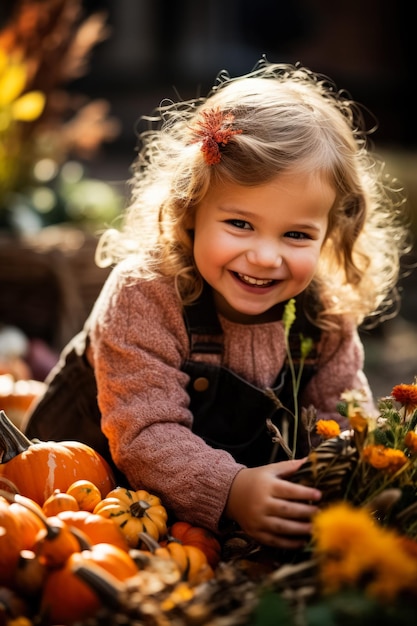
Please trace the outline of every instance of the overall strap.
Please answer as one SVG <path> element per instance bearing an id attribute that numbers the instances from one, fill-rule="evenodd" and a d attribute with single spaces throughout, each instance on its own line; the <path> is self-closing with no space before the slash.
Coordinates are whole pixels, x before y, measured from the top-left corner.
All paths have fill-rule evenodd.
<path id="1" fill-rule="evenodd" d="M 204 281 L 203 290 L 197 301 L 190 305 L 184 306 L 184 319 L 190 341 L 190 351 L 191 355 L 200 354 L 211 354 L 221 356 L 223 352 L 223 331 L 218 319 L 211 287 Z"/>

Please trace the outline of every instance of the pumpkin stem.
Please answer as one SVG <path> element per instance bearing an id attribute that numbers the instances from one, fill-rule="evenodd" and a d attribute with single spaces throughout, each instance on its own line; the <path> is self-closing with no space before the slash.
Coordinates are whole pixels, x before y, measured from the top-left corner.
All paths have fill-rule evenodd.
<path id="1" fill-rule="evenodd" d="M 77 540 L 79 544 L 80 548 L 81 551 L 86 550 L 88 550 L 92 548 L 92 544 L 91 543 L 84 534 L 75 527 L 69 524 L 68 526 L 70 531 L 72 534 Z M 57 535 L 61 530 L 56 528 L 52 526 L 51 529 L 55 531 Z"/>
<path id="2" fill-rule="evenodd" d="M 138 537 L 143 543 L 146 547 L 151 553 L 155 553 L 156 550 L 162 546 L 152 537 L 152 536 L 145 532 L 142 531 L 138 533 Z"/>
<path id="3" fill-rule="evenodd" d="M 150 503 L 144 500 L 140 500 L 133 502 L 130 506 L 130 511 L 131 515 L 137 518 L 141 518 L 145 515 L 147 510 L 151 507 Z"/>
<path id="4" fill-rule="evenodd" d="M 0 449 L 1 459 L 0 463 L 6 463 L 21 453 L 27 450 L 32 443 L 22 432 L 7 416 L 5 412 L 1 409 L 0 414 Z"/>
<path id="5" fill-rule="evenodd" d="M 19 490 L 15 484 L 10 480 L 3 476 L 0 476 L 0 484 L 4 484 L 6 488 L 6 491 L 10 491 L 11 493 L 18 494 Z"/>
<path id="6" fill-rule="evenodd" d="M 86 564 L 77 564 L 72 567 L 72 572 L 89 586 L 98 596 L 106 607 L 114 611 L 120 611 L 126 603 L 127 597 L 124 585 L 113 575 L 102 568 L 91 563 Z"/>
<path id="7" fill-rule="evenodd" d="M 181 545 L 183 545 L 183 541 L 177 537 L 174 536 L 168 533 L 166 536 L 166 541 L 169 543 L 177 543 Z"/>

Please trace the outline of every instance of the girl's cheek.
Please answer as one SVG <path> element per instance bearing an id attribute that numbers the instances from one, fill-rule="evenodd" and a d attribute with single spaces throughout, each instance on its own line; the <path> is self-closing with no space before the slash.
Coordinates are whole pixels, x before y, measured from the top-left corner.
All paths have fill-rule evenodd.
<path id="1" fill-rule="evenodd" d="M 315 252 L 311 251 L 303 254 L 293 256 L 289 263 L 294 271 L 294 273 L 306 273 L 310 274 L 315 272 L 317 268 L 320 256 L 319 251 Z"/>

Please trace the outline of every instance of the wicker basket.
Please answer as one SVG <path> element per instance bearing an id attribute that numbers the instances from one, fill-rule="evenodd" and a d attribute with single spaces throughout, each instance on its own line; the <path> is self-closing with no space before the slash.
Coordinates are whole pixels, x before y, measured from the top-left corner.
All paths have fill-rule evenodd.
<path id="1" fill-rule="evenodd" d="M 17 238 L 7 234 L 0 235 L 0 323 L 17 326 L 30 338 L 39 338 L 45 340 L 53 349 L 60 350 L 74 334 L 80 330 L 110 270 L 98 268 L 95 263 L 94 256 L 97 243 L 97 237 L 71 226 L 53 226 L 45 229 L 34 237 Z"/>

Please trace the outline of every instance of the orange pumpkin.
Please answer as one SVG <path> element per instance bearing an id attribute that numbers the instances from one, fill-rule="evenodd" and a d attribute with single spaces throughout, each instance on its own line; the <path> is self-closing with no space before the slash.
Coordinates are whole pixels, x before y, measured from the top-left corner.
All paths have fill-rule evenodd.
<path id="1" fill-rule="evenodd" d="M 101 605 L 99 597 L 91 590 L 89 586 L 76 575 L 73 570 L 82 565 L 95 565 L 110 573 L 121 582 L 138 573 L 138 568 L 133 560 L 126 551 L 112 545 L 103 543 L 94 545 L 88 550 L 72 554 L 68 559 L 63 567 L 50 571 L 44 584 L 41 602 L 42 623 L 67 625 L 93 617 Z"/>
<path id="2" fill-rule="evenodd" d="M 9 503 L 3 498 L 0 498 L 0 585 L 7 585 L 17 566 L 21 549 L 25 548 L 20 533 L 20 526 L 18 518 L 10 509 Z"/>
<path id="3" fill-rule="evenodd" d="M 87 511 L 72 511 L 69 510 L 58 513 L 58 517 L 66 523 L 70 527 L 78 529 L 86 535 L 92 544 L 103 543 L 109 543 L 129 552 L 129 547 L 126 539 L 119 526 L 110 519 L 97 514 L 91 513 Z"/>
<path id="4" fill-rule="evenodd" d="M 221 557 L 221 545 L 213 533 L 203 527 L 195 526 L 187 522 L 179 521 L 173 524 L 169 530 L 169 537 L 181 542 L 184 545 L 191 545 L 199 548 L 204 552 L 211 567 L 214 568 L 218 565 Z"/>
<path id="5" fill-rule="evenodd" d="M 47 522 L 44 528 L 38 533 L 33 549 L 42 564 L 49 568 L 61 567 L 74 552 L 79 552 L 83 549 L 90 546 L 87 536 L 80 531 L 76 531 L 57 516 L 47 517 Z"/>
<path id="6" fill-rule="evenodd" d="M 108 493 L 106 497 L 95 507 L 94 513 L 98 514 L 111 519 L 119 526 L 127 540 L 129 547 L 136 548 L 141 545 L 140 533 L 144 532 L 148 534 L 156 540 L 166 534 L 167 530 L 167 512 L 161 501 L 158 497 L 143 490 L 134 491 L 121 487 L 117 487 Z"/>
<path id="7" fill-rule="evenodd" d="M 103 497 L 116 486 L 114 476 L 108 464 L 98 453 L 88 446 L 82 443 L 74 441 L 54 442 L 32 442 L 8 419 L 4 411 L 0 411 L 0 448 L 3 452 L 0 468 L 0 477 L 4 477 L 14 483 L 21 494 L 30 498 L 42 506 L 45 501 L 56 489 L 65 492 L 72 483 L 87 476 L 99 489 Z"/>
<path id="8" fill-rule="evenodd" d="M 2 373 L 1 364 L 0 365 L 0 406 L 7 414 L 14 424 L 21 427 L 27 412 L 33 401 L 44 392 L 46 387 L 45 383 L 36 380 L 30 379 L 30 371 L 24 376 L 25 372 L 16 372 L 16 376 L 10 373 Z"/>
<path id="9" fill-rule="evenodd" d="M 45 526 L 39 514 L 42 514 L 42 508 L 33 501 L 33 509 L 29 510 L 25 505 L 15 501 L 9 504 L 10 509 L 16 516 L 19 523 L 20 535 L 24 549 L 31 550 L 34 544 L 38 533 Z"/>

